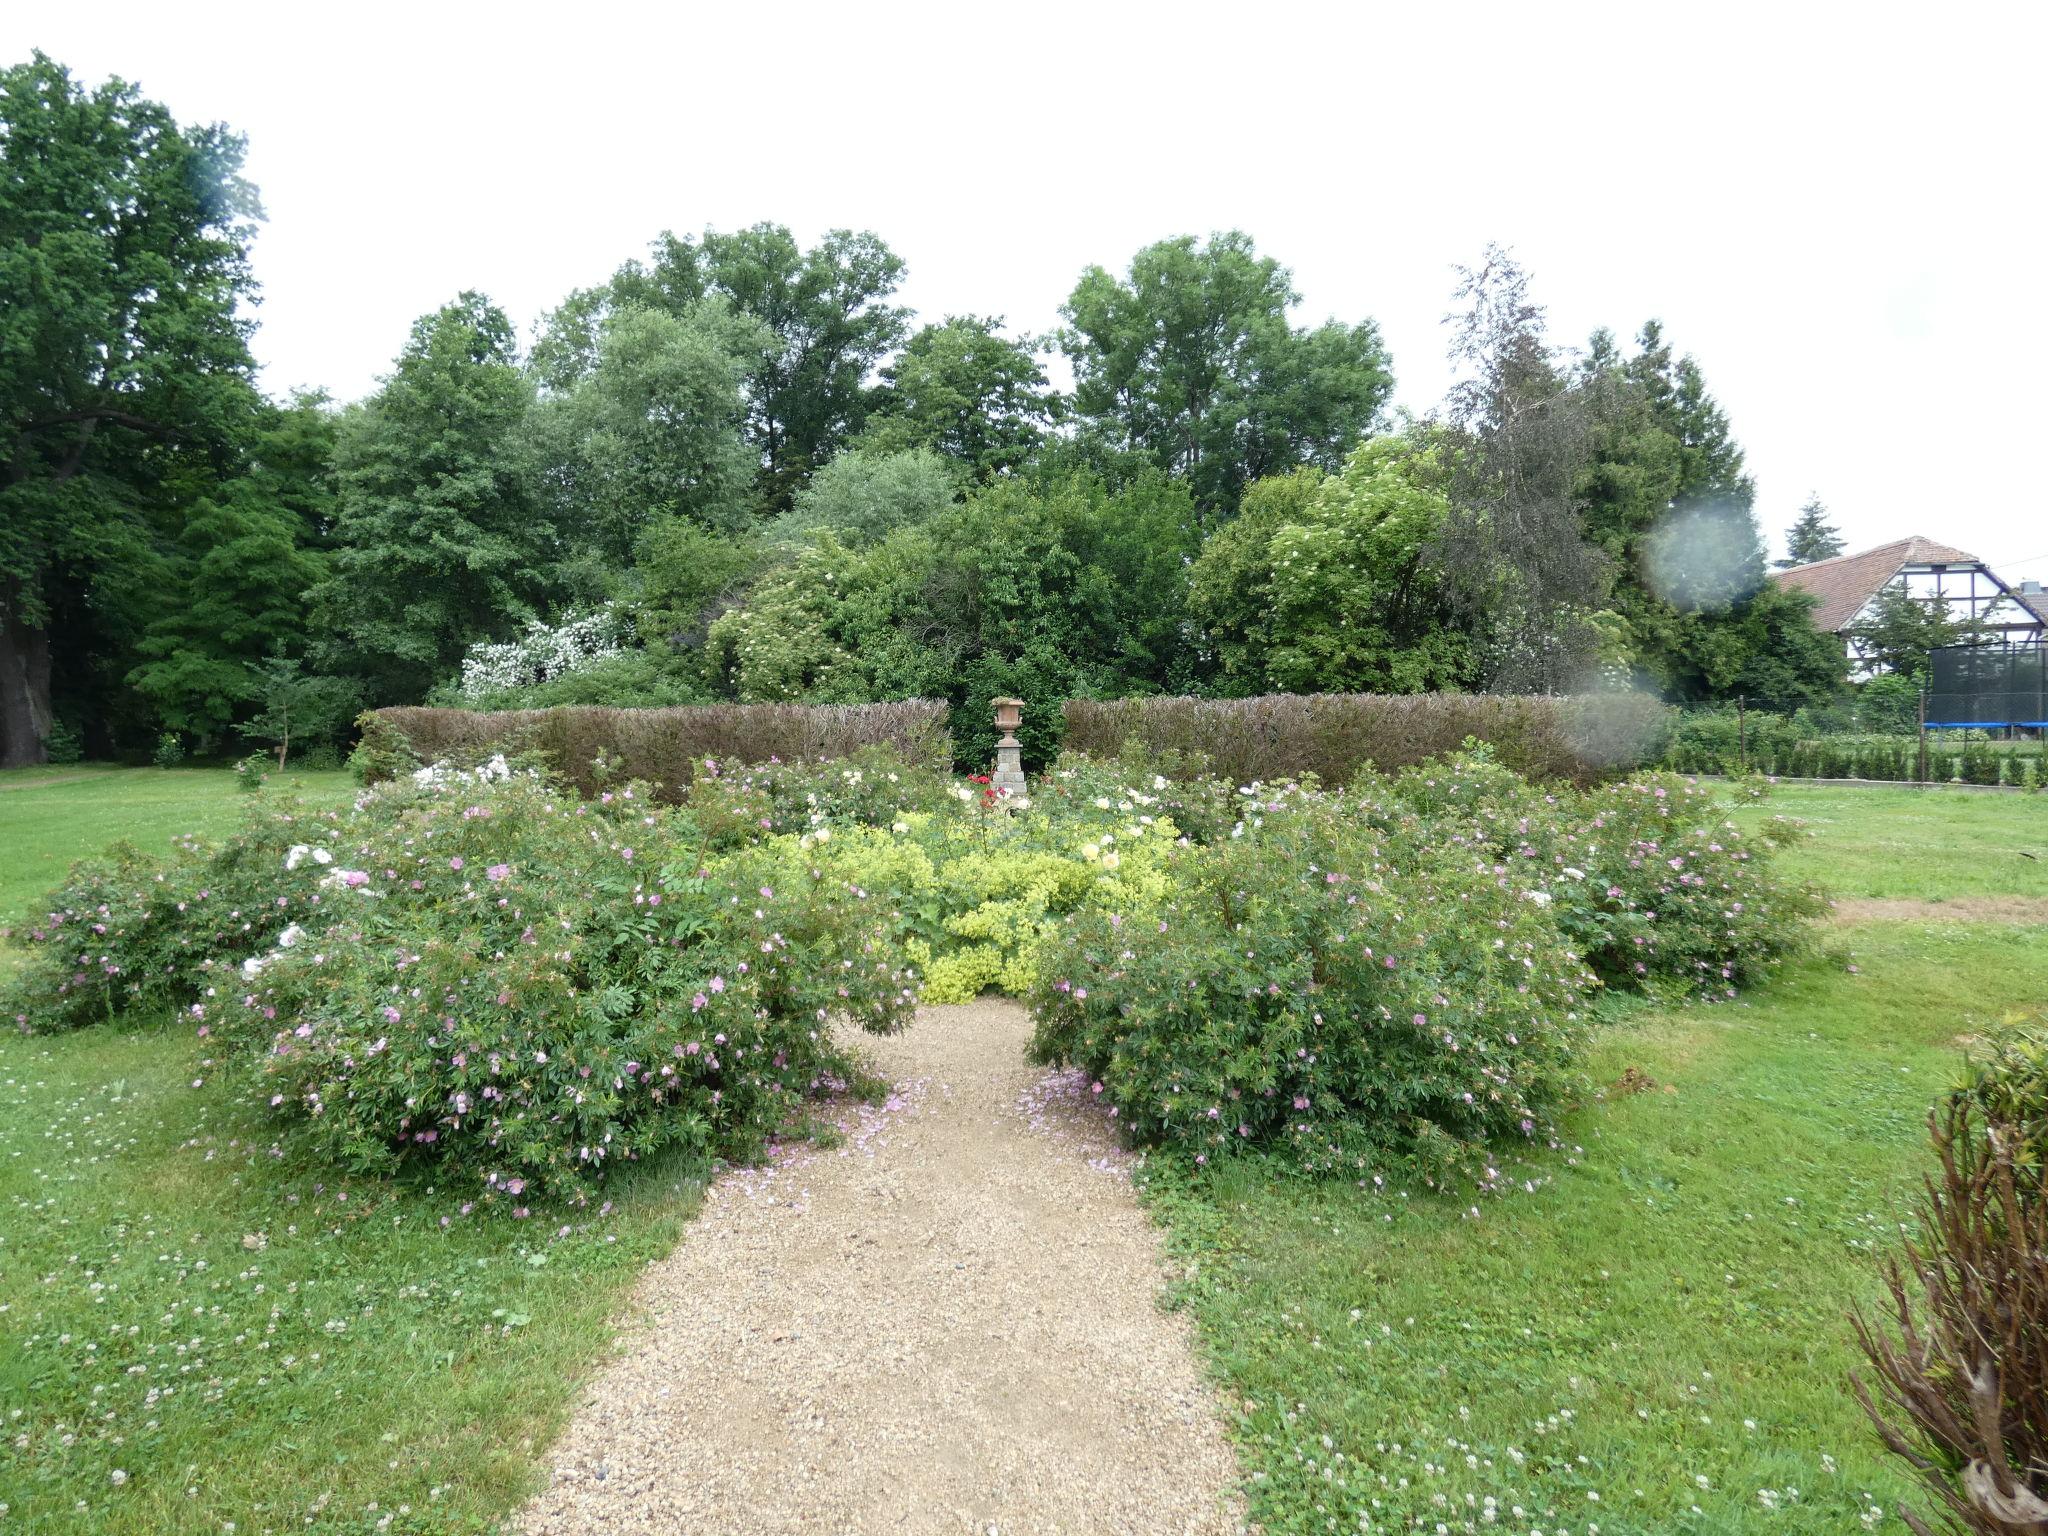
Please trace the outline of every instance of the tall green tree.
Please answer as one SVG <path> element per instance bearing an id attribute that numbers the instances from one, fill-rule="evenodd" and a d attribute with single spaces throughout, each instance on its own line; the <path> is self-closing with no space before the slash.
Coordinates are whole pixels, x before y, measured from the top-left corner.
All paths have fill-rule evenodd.
<path id="1" fill-rule="evenodd" d="M 376 703 L 415 701 L 456 665 L 471 642 L 504 634 L 529 615 L 547 592 L 554 553 L 552 531 L 537 513 L 517 448 L 533 398 L 533 384 L 520 365 L 512 326 L 504 312 L 479 293 L 469 292 L 416 322 L 394 368 L 377 393 L 341 420 L 336 452 L 338 489 L 332 574 L 315 592 L 315 609 L 325 631 L 331 669 L 359 676 Z"/>
<path id="2" fill-rule="evenodd" d="M 1000 318 L 949 316 L 943 323 L 921 327 L 882 373 L 883 382 L 864 442 L 885 452 L 921 446 L 960 460 L 978 480 L 1020 467 L 1034 456 L 1058 414 L 1058 401 L 1031 346 L 1002 335 Z"/>
<path id="3" fill-rule="evenodd" d="M 153 702 L 166 726 L 198 736 L 203 750 L 210 748 L 260 694 L 251 666 L 271 652 L 299 646 L 307 630 L 307 594 L 323 575 L 322 563 L 298 541 L 298 519 L 260 470 L 237 478 L 195 504 L 186 517 L 167 573 L 179 598 L 149 627 L 137 648 L 144 659 L 130 676 L 130 684 Z"/>
<path id="4" fill-rule="evenodd" d="M 1827 509 L 1816 493 L 1809 497 L 1787 534 L 1787 556 L 1774 563 L 1780 568 L 1790 568 L 1836 557 L 1844 553 L 1846 546 L 1837 528 L 1827 521 Z"/>
<path id="5" fill-rule="evenodd" d="M 1462 269 L 1449 356 L 1459 373 L 1448 398 L 1443 426 L 1449 471 L 1449 512 L 1430 552 L 1434 566 L 1448 574 L 1453 610 L 1478 641 L 1479 677 L 1486 687 L 1501 692 L 1551 692 L 1583 688 L 1605 658 L 1610 560 L 1586 531 L 1581 481 L 1591 450 L 1594 403 L 1547 340 L 1545 312 L 1532 298 L 1530 276 L 1505 248 L 1490 245 L 1479 268 Z"/>
<path id="6" fill-rule="evenodd" d="M 117 79 L 88 90 L 42 53 L 0 72 L 0 352 L 0 767 L 43 761 L 55 694 L 70 693 L 97 716 L 133 662 L 126 648 L 163 590 L 148 574 L 163 530 L 192 495 L 232 471 L 259 404 L 240 304 L 254 293 L 247 252 L 260 211 L 255 189 L 241 175 L 245 141 L 221 125 L 181 127 L 166 109 Z"/>
<path id="7" fill-rule="evenodd" d="M 241 473 L 205 491 L 180 511 L 176 530 L 165 539 L 160 561 L 149 568 L 165 596 L 134 648 L 139 661 L 127 683 L 152 704 L 163 725 L 198 737 L 203 751 L 217 744 L 226 728 L 259 698 L 251 668 L 272 654 L 303 655 L 309 638 L 307 595 L 326 573 L 321 551 L 333 518 L 332 458 L 335 416 L 321 395 L 300 394 L 284 407 L 265 407 Z"/>
<path id="8" fill-rule="evenodd" d="M 714 295 L 673 312 L 636 305 L 613 309 L 603 317 L 589 369 L 539 400 L 528 423 L 527 448 L 539 494 L 569 562 L 613 573 L 625 564 L 647 526 L 677 516 L 714 530 L 733 531 L 748 523 L 755 465 L 743 437 L 746 368 L 769 340 L 765 327 Z"/>
<path id="9" fill-rule="evenodd" d="M 758 499 L 765 511 L 785 511 L 804 480 L 861 429 L 870 410 L 875 370 L 905 334 L 907 311 L 887 303 L 903 279 L 904 264 L 876 234 L 832 230 L 806 250 L 785 226 L 764 223 L 730 233 L 707 229 L 699 238 L 665 233 L 655 242 L 650 260 L 629 262 L 604 287 L 575 293 L 550 318 L 534 358 L 544 383 L 556 387 L 594 368 L 604 316 L 613 309 L 634 305 L 679 313 L 716 293 L 767 328 L 747 368 L 747 437 L 759 460 Z"/>
<path id="10" fill-rule="evenodd" d="M 1392 391 L 1391 365 L 1377 329 L 1369 319 L 1349 326 L 1333 320 L 1312 330 L 1292 326 L 1288 314 L 1299 298 L 1286 267 L 1257 253 L 1249 236 L 1232 230 L 1201 242 L 1190 236 L 1161 241 L 1138 252 L 1122 279 L 1097 266 L 1086 270 L 1064 307 L 1059 342 L 1075 369 L 1074 411 L 1113 452 L 1130 453 L 1189 483 L 1206 520 L 1213 524 L 1233 514 L 1245 485 L 1307 464 L 1333 471 L 1377 420 Z"/>
<path id="11" fill-rule="evenodd" d="M 1747 697 L 1787 708 L 1824 701 L 1840 689 L 1844 669 L 1840 643 L 1812 629 L 1810 602 L 1767 582 L 1765 546 L 1754 515 L 1754 487 L 1726 414 L 1711 394 L 1696 360 L 1676 353 L 1659 323 L 1645 324 L 1626 356 L 1605 331 L 1594 334 L 1577 383 L 1592 404 L 1590 454 L 1579 484 L 1587 533 L 1611 558 L 1613 607 L 1626 619 L 1632 662 L 1647 683 L 1681 701 Z"/>

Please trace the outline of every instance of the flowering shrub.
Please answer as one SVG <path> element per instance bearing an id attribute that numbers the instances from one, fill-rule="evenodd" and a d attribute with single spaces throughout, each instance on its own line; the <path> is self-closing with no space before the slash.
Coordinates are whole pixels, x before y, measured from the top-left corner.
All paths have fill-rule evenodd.
<path id="1" fill-rule="evenodd" d="M 1233 836 L 1181 852 L 1170 893 L 1146 911 L 1086 908 L 1065 922 L 1032 990 L 1037 1058 L 1082 1067 L 1135 1138 L 1184 1148 L 1202 1161 L 1249 1147 L 1277 1147 L 1303 1168 L 1357 1170 L 1390 1151 L 1416 1157 L 1434 1177 L 1462 1167 L 1484 1184 L 1498 1177 L 1480 1150 L 1492 1137 L 1538 1138 L 1565 1082 L 1581 993 L 1591 982 L 1545 907 L 1520 898 L 1471 855 L 1439 854 L 1420 820 L 1380 824 L 1342 797 L 1290 789 L 1247 798 Z"/>
<path id="2" fill-rule="evenodd" d="M 829 1019 L 844 1014 L 877 1031 L 897 1025 L 915 1000 L 864 897 L 765 848 L 703 866 L 682 822 L 656 812 L 631 788 L 589 807 L 528 776 L 394 790 L 352 829 L 346 864 L 323 878 L 335 893 L 319 929 L 264 958 L 225 1027 L 240 1049 L 244 1078 L 269 1106 L 294 1117 L 320 1153 L 353 1167 L 384 1171 L 410 1160 L 450 1165 L 502 1198 L 584 1191 L 609 1163 L 674 1145 L 729 1155 L 751 1150 L 823 1076 L 851 1073 L 829 1040 Z"/>
<path id="3" fill-rule="evenodd" d="M 1496 878 L 1555 911 L 1563 931 L 1609 985 L 1724 998 L 1768 970 L 1803 938 L 1804 922 L 1824 906 L 1816 892 L 1784 882 L 1769 868 L 1769 848 L 1797 834 L 1794 824 L 1776 820 L 1754 839 L 1727 819 L 1713 791 L 1674 775 L 1643 775 L 1583 791 L 1538 789 L 1492 760 L 1482 750 L 1412 769 L 1391 782 L 1396 799 L 1438 826 L 1446 844 L 1477 847 L 1491 857 Z"/>
<path id="4" fill-rule="evenodd" d="M 946 798 L 946 780 L 930 767 L 912 764 L 885 747 L 869 746 L 841 758 L 815 762 L 727 765 L 710 758 L 696 766 L 685 801 L 708 843 L 715 848 L 739 847 L 781 833 L 812 835 L 845 826 L 892 827 L 914 812 L 937 810 Z"/>
<path id="5" fill-rule="evenodd" d="M 472 704 L 581 670 L 618 656 L 632 637 L 632 620 L 608 604 L 582 614 L 570 613 L 554 626 L 536 618 L 528 621 L 525 632 L 515 641 L 474 645 L 461 663 L 461 697 Z"/>
<path id="6" fill-rule="evenodd" d="M 688 818 L 655 810 L 633 785 L 587 805 L 527 773 L 433 770 L 363 799 L 353 813 L 259 815 L 216 851 L 189 844 L 161 865 L 128 851 L 81 867 L 28 934 L 31 956 L 7 1003 L 20 1028 L 79 1025 L 125 1008 L 175 1002 L 225 1055 L 217 1064 L 326 1158 L 369 1171 L 432 1163 L 493 1199 L 584 1193 L 609 1163 L 675 1144 L 732 1156 L 753 1148 L 817 1081 L 853 1075 L 829 1036 L 828 1021 L 846 1015 L 869 1029 L 893 1028 L 916 1002 L 876 902 L 803 863 L 791 838 L 706 861 Z"/>
<path id="7" fill-rule="evenodd" d="M 0 992 L 0 1012 L 24 1032 L 71 1028 L 101 1021 L 121 1012 L 168 1005 L 188 1009 L 231 976 L 243 957 L 268 948 L 291 924 L 312 921 L 325 895 L 308 879 L 283 879 L 287 859 L 312 861 L 315 845 L 331 837 L 338 817 L 294 804 L 254 817 L 217 848 L 182 838 L 166 861 L 149 858 L 121 843 L 100 858 L 79 863 L 46 899 L 43 912 L 10 933 L 26 951 L 24 963 Z"/>

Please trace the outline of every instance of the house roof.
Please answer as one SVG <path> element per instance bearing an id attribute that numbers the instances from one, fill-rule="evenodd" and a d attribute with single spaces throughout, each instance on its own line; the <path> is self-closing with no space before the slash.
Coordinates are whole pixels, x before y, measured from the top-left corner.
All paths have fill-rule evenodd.
<path id="1" fill-rule="evenodd" d="M 1840 556 L 1772 573 L 1772 579 L 1787 587 L 1812 594 L 1818 600 L 1812 623 L 1823 632 L 1840 632 L 1887 583 L 1905 567 L 1930 565 L 1967 566 L 1982 564 L 1973 554 L 1916 535 L 1859 553 Z"/>

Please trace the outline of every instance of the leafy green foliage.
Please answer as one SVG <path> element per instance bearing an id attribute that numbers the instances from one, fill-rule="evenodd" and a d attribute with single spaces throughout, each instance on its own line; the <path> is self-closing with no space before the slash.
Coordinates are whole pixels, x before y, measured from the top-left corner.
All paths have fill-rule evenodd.
<path id="1" fill-rule="evenodd" d="M 240 302 L 254 290 L 246 254 L 260 206 L 241 172 L 245 143 L 223 126 L 181 128 L 166 109 L 117 79 L 89 91 L 41 52 L 0 72 L 0 285 L 9 298 L 0 319 L 0 767 L 41 762 L 56 698 L 70 696 L 95 715 L 104 713 L 164 592 L 153 543 L 161 525 L 174 526 L 189 485 L 229 460 L 259 410 Z"/>
<path id="2" fill-rule="evenodd" d="M 1059 411 L 1033 347 L 1002 336 L 1000 319 L 952 315 L 940 324 L 921 327 L 882 372 L 884 384 L 862 442 L 878 450 L 924 447 L 954 458 L 977 480 L 1020 468 L 1033 458 Z"/>
<path id="3" fill-rule="evenodd" d="M 1248 793 L 1234 834 L 1175 861 L 1171 892 L 1154 904 L 1080 915 L 1065 926 L 1032 994 L 1038 1057 L 1086 1070 L 1133 1136 L 1181 1149 L 1201 1161 L 1272 1148 L 1309 1170 L 1359 1172 L 1394 1154 L 1417 1157 L 1433 1180 L 1458 1171 L 1489 1182 L 1480 1149 L 1493 1138 L 1537 1139 L 1564 1086 L 1586 976 L 1546 912 L 1483 865 L 1459 854 L 1431 858 L 1428 832 L 1411 819 L 1369 817 L 1339 798 L 1283 788 Z"/>
<path id="4" fill-rule="evenodd" d="M 1787 557 L 1775 563 L 1781 568 L 1788 568 L 1837 557 L 1845 552 L 1846 546 L 1836 527 L 1826 521 L 1827 509 L 1818 496 L 1813 494 L 1802 507 L 1796 521 L 1787 532 Z"/>
<path id="5" fill-rule="evenodd" d="M 332 664 L 363 677 L 374 703 L 418 696 L 454 666 L 471 641 L 503 632 L 531 610 L 548 585 L 549 530 L 538 518 L 514 449 L 534 395 L 531 381 L 518 365 L 513 329 L 504 312 L 477 293 L 465 293 L 455 302 L 418 320 L 393 372 L 374 398 L 343 416 L 337 450 L 339 489 L 332 574 L 315 593 L 316 608 L 329 633 Z"/>
<path id="6" fill-rule="evenodd" d="M 829 532 L 853 549 L 869 545 L 899 529 L 929 524 L 955 503 L 958 486 L 958 468 L 928 448 L 918 447 L 895 452 L 845 452 L 822 467 L 796 496 L 792 510 L 777 522 L 778 531 L 799 537 L 812 532 Z"/>
<path id="7" fill-rule="evenodd" d="M 1443 623 L 1442 580 L 1429 554 L 1450 508 L 1435 471 L 1436 451 L 1405 438 L 1376 438 L 1352 453 L 1341 474 L 1326 479 L 1312 470 L 1256 482 L 1246 492 L 1238 518 L 1206 540 L 1190 575 L 1190 610 L 1216 647 L 1224 688 L 1236 695 L 1284 692 L 1422 692 L 1458 686 L 1473 678 L 1470 636 Z"/>
<path id="8" fill-rule="evenodd" d="M 539 469 L 539 492 L 556 532 L 576 561 L 613 571 L 630 558 L 648 527 L 669 518 L 728 533 L 747 524 L 757 459 L 742 437 L 747 369 L 773 341 L 766 326 L 714 295 L 673 311 L 637 306 L 614 307 L 600 323 L 588 371 L 541 398 L 526 427 L 529 451 Z"/>
<path id="9" fill-rule="evenodd" d="M 1972 630 L 1968 621 L 1951 616 L 1944 601 L 1923 601 L 1910 595 L 1902 586 L 1889 586 L 1880 592 L 1852 633 L 1867 663 L 1910 680 L 1917 689 L 1927 687 L 1931 674 L 1931 651 L 1945 646 L 1968 643 Z"/>
<path id="10" fill-rule="evenodd" d="M 903 278 L 903 262 L 874 234 L 835 229 L 806 251 L 785 226 L 763 223 L 730 233 L 707 229 L 700 238 L 663 233 L 647 262 L 628 262 L 604 288 L 575 293 L 550 319 L 548 330 L 535 352 L 542 378 L 555 386 L 589 372 L 607 313 L 633 305 L 678 313 L 714 294 L 766 328 L 766 337 L 754 350 L 746 371 L 746 438 L 762 466 L 757 496 L 764 509 L 782 511 L 810 474 L 859 431 L 870 409 L 869 374 L 904 334 L 906 312 L 885 302 Z"/>
<path id="11" fill-rule="evenodd" d="M 1672 775 L 1643 775 L 1581 791 L 1540 792 L 1481 751 L 1410 769 L 1394 785 L 1395 795 L 1429 822 L 1443 845 L 1477 848 L 1503 880 L 1522 883 L 1525 897 L 1553 911 L 1566 938 L 1608 987 L 1724 999 L 1762 979 L 1804 941 L 1805 924 L 1825 907 L 1817 892 L 1785 883 L 1773 871 L 1770 850 L 1798 835 L 1796 826 L 1782 820 L 1766 822 L 1751 836 L 1728 817 L 1713 791 Z"/>
<path id="12" fill-rule="evenodd" d="M 1158 242 L 1138 252 L 1122 279 L 1097 266 L 1085 272 L 1061 311 L 1067 323 L 1058 338 L 1075 371 L 1074 409 L 1087 428 L 1113 448 L 1185 479 L 1208 520 L 1221 521 L 1234 512 L 1239 495 L 1251 481 L 1309 464 L 1333 471 L 1377 419 L 1391 392 L 1391 369 L 1377 329 L 1369 320 L 1350 327 L 1334 320 L 1312 330 L 1293 327 L 1288 312 L 1298 300 L 1289 272 L 1272 258 L 1258 256 L 1248 235 L 1235 231 L 1213 235 L 1205 244 L 1189 236 Z"/>

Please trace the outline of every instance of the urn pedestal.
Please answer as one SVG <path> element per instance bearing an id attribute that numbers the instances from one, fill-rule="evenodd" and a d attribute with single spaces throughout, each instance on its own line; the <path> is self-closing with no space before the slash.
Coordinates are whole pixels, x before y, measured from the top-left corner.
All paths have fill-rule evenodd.
<path id="1" fill-rule="evenodd" d="M 1015 731 L 1021 723 L 1022 700 L 1014 698 L 997 698 L 990 700 L 995 712 L 994 722 L 1002 733 L 997 745 L 995 762 L 991 776 L 991 784 L 996 790 L 1014 798 L 1025 795 L 1026 783 L 1021 764 L 1021 747 Z"/>

